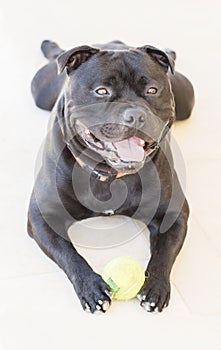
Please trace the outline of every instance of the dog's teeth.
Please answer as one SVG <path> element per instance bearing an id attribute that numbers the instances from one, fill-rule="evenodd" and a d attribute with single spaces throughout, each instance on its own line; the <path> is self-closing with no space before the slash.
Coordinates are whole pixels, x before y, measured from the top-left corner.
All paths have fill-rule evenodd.
<path id="1" fill-rule="evenodd" d="M 143 146 L 145 145 L 145 141 L 141 139 L 140 141 L 140 145 Z"/>
<path id="2" fill-rule="evenodd" d="M 86 129 L 85 128 L 84 133 L 89 136 L 91 134 L 89 130 L 90 129 Z"/>
<path id="3" fill-rule="evenodd" d="M 98 141 L 99 142 L 94 141 L 96 142 L 96 146 L 101 148 L 102 149 L 103 149 L 103 145 Z"/>

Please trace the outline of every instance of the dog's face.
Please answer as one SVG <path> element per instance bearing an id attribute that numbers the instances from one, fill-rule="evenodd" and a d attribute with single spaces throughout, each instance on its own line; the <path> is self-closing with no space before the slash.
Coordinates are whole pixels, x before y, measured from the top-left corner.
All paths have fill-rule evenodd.
<path id="1" fill-rule="evenodd" d="M 119 171 L 127 174 L 136 172 L 143 167 L 147 155 L 151 153 L 151 146 L 159 137 L 166 122 L 175 116 L 174 100 L 167 72 L 169 67 L 173 70 L 173 60 L 163 52 L 148 46 L 137 49 L 102 51 L 89 47 L 82 47 L 68 51 L 58 58 L 58 64 L 60 71 L 67 70 L 68 78 L 64 92 L 64 111 L 62 120 L 60 120 L 65 136 L 69 143 L 76 141 L 84 147 L 88 148 L 102 156 L 109 165 Z"/>

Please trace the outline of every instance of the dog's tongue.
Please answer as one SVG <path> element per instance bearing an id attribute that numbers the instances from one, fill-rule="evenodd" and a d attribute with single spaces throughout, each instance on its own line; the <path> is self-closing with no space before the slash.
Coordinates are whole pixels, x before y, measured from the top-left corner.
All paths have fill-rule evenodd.
<path id="1" fill-rule="evenodd" d="M 143 140 L 135 136 L 128 139 L 122 140 L 124 141 L 114 142 L 113 144 L 121 160 L 128 161 L 134 161 L 139 162 L 143 160 L 144 156 L 144 151 L 143 147 L 144 143 Z"/>

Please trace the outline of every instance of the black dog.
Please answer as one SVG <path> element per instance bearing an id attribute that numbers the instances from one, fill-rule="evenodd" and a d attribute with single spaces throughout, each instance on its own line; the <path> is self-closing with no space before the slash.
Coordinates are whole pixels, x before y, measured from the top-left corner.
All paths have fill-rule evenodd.
<path id="1" fill-rule="evenodd" d="M 83 307 L 93 313 L 97 310 L 105 312 L 111 303 L 111 292 L 109 287 L 76 250 L 68 238 L 67 229 L 77 220 L 114 213 L 129 216 L 144 222 L 150 230 L 151 250 L 151 258 L 147 266 L 145 282 L 138 295 L 142 306 L 149 311 L 161 310 L 168 305 L 170 296 L 170 272 L 177 255 L 182 247 L 186 234 L 189 209 L 175 172 L 169 144 L 169 128 L 175 119 L 184 119 L 189 117 L 194 103 L 194 92 L 191 84 L 183 75 L 174 72 L 175 52 L 163 51 L 151 46 L 133 48 L 117 41 L 105 45 L 83 46 L 67 51 L 62 50 L 54 43 L 45 40 L 42 45 L 42 52 L 51 61 L 37 73 L 32 82 L 32 91 L 36 104 L 40 107 L 52 111 L 53 120 L 47 138 L 41 166 L 31 198 L 28 216 L 28 231 L 44 252 L 62 268 L 72 283 Z"/>

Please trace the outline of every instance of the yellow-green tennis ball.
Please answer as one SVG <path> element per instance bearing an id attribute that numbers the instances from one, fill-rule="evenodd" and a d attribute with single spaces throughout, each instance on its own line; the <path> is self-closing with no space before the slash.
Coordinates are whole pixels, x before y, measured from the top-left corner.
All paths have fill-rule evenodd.
<path id="1" fill-rule="evenodd" d="M 102 273 L 102 276 L 104 280 L 111 288 L 114 294 L 113 297 L 118 300 L 128 300 L 133 298 L 136 296 L 143 284 L 145 279 L 145 274 L 142 267 L 135 259 L 128 257 L 120 257 L 112 260 L 106 265 Z"/>

